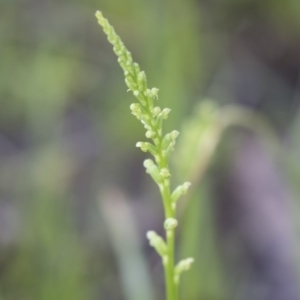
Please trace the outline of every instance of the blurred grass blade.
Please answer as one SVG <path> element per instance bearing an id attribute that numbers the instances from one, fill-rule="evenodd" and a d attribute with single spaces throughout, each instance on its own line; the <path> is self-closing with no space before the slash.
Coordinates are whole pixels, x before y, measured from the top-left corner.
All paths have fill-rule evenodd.
<path id="1" fill-rule="evenodd" d="M 101 195 L 99 203 L 100 211 L 106 223 L 107 230 L 118 261 L 120 274 L 122 283 L 127 300 L 155 300 L 149 273 L 147 269 L 146 260 L 141 249 L 142 248 L 140 239 L 136 230 L 137 227 L 134 221 L 134 215 L 125 196 L 119 191 L 119 190 L 113 189 Z"/>

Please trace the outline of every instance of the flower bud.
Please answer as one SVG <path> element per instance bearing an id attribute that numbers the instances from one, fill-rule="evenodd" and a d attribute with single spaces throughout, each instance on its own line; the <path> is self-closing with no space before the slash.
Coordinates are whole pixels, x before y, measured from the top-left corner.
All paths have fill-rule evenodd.
<path id="1" fill-rule="evenodd" d="M 169 218 L 165 220 L 164 225 L 165 230 L 171 230 L 175 229 L 178 225 L 178 221 L 174 218 Z"/>
<path id="2" fill-rule="evenodd" d="M 143 93 L 136 89 L 134 90 L 132 88 L 133 94 L 140 102 L 144 107 L 145 105 L 146 107 L 147 103 L 143 94 Z M 131 86 L 134 86 L 135 88 L 138 86 L 134 83 L 135 84 Z"/>
<path id="3" fill-rule="evenodd" d="M 146 132 L 146 137 L 149 138 L 154 138 L 156 135 L 157 134 L 153 131 L 149 130 Z"/>
<path id="4" fill-rule="evenodd" d="M 176 201 L 183 195 L 187 193 L 188 189 L 191 184 L 190 182 L 185 182 L 184 184 L 177 187 L 174 191 L 171 196 L 172 203 L 178 202 Z"/>
<path id="5" fill-rule="evenodd" d="M 158 95 L 159 89 L 156 88 L 152 88 L 150 92 L 151 92 L 151 95 L 153 99 L 158 99 Z"/>
<path id="6" fill-rule="evenodd" d="M 123 56 L 119 56 L 118 59 L 119 64 L 120 63 L 124 63 L 125 61 L 124 57 Z"/>
<path id="7" fill-rule="evenodd" d="M 175 273 L 179 274 L 183 272 L 184 271 L 185 271 L 189 270 L 192 264 L 193 262 L 194 264 L 194 259 L 190 257 L 180 261 L 176 266 L 175 269 Z"/>
<path id="8" fill-rule="evenodd" d="M 172 141 L 171 135 L 170 134 L 166 134 L 163 139 L 162 142 L 162 149 L 165 150 L 167 149 Z"/>
<path id="9" fill-rule="evenodd" d="M 134 112 L 141 112 L 141 108 L 139 103 L 132 103 L 130 106 L 131 111 Z"/>
<path id="10" fill-rule="evenodd" d="M 147 80 L 146 75 L 144 71 L 143 71 L 139 72 L 137 79 L 138 81 L 140 91 L 146 91 L 147 89 Z"/>
<path id="11" fill-rule="evenodd" d="M 135 116 L 140 118 L 137 119 L 140 119 L 142 112 L 141 107 L 139 103 L 133 103 L 130 105 L 130 109 L 133 115 L 135 115 Z"/>
<path id="12" fill-rule="evenodd" d="M 167 108 L 164 108 L 161 113 L 163 118 L 163 119 L 167 119 L 168 117 L 169 112 L 170 114 L 171 109 Z"/>
<path id="13" fill-rule="evenodd" d="M 175 130 L 170 133 L 165 135 L 162 142 L 162 148 L 164 156 L 164 157 L 168 157 L 169 153 L 174 150 L 175 140 L 179 134 L 179 132 Z"/>
<path id="14" fill-rule="evenodd" d="M 110 35 L 111 36 L 107 36 L 109 37 L 107 38 L 110 43 L 113 44 L 115 43 L 115 37 Z"/>
<path id="15" fill-rule="evenodd" d="M 157 234 L 156 232 L 152 231 L 148 231 L 146 236 L 147 236 L 148 239 L 151 246 L 154 247 L 158 254 L 162 257 L 164 257 L 167 253 L 167 247 L 165 242 L 162 237 Z"/>
<path id="16" fill-rule="evenodd" d="M 152 144 L 147 142 L 138 142 L 136 145 L 136 147 L 142 148 L 140 149 L 144 152 L 149 152 L 153 155 L 157 155 L 157 151 L 156 147 Z"/>
<path id="17" fill-rule="evenodd" d="M 146 168 L 146 172 L 150 175 L 157 184 L 160 184 L 162 182 L 162 178 L 159 172 L 158 166 L 155 164 L 154 163 L 151 159 L 148 159 L 144 161 L 144 167 Z"/>
<path id="18" fill-rule="evenodd" d="M 124 51 L 128 62 L 132 63 L 132 56 L 130 52 L 128 50 L 124 49 L 126 51 Z"/>
<path id="19" fill-rule="evenodd" d="M 146 143 L 142 142 L 138 142 L 136 145 L 136 147 L 142 148 L 140 149 L 144 152 L 147 152 L 148 150 Z"/>
<path id="20" fill-rule="evenodd" d="M 128 76 L 125 78 L 125 82 L 128 88 L 133 91 L 135 90 L 137 86 L 136 85 L 136 84 L 130 76 Z"/>
<path id="21" fill-rule="evenodd" d="M 160 107 L 157 106 L 157 107 L 152 108 L 151 112 L 152 112 L 153 117 L 157 117 L 158 115 L 161 111 Z"/>
<path id="22" fill-rule="evenodd" d="M 171 176 L 170 171 L 166 168 L 162 168 L 160 171 L 160 175 L 165 179 L 169 178 Z"/>
<path id="23" fill-rule="evenodd" d="M 117 43 L 114 43 L 113 50 L 116 54 L 118 56 L 120 56 L 119 52 L 120 50 L 118 46 L 118 45 L 115 44 Z"/>
<path id="24" fill-rule="evenodd" d="M 140 72 L 140 69 L 138 64 L 137 63 L 133 63 L 133 67 L 136 74 L 137 76 Z"/>
<path id="25" fill-rule="evenodd" d="M 178 137 L 179 133 L 179 132 L 175 130 L 170 133 L 172 140 L 174 140 Z"/>
<path id="26" fill-rule="evenodd" d="M 98 10 L 97 10 L 95 14 L 95 15 L 98 20 L 98 21 L 102 23 L 104 18 L 102 12 Z"/>

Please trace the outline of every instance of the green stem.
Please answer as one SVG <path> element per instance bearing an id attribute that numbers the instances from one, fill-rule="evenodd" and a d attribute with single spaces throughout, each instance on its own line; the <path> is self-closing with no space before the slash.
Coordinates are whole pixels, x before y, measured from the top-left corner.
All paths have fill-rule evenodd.
<path id="1" fill-rule="evenodd" d="M 175 274 L 174 257 L 175 235 L 175 229 L 167 230 L 166 231 L 167 255 L 167 257 L 163 262 L 164 268 L 166 287 L 166 300 L 178 300 L 177 291 L 174 278 Z M 169 184 L 164 184 L 161 192 L 163 200 L 165 212 L 165 217 L 166 219 L 175 217 L 175 209 L 172 208 L 171 203 L 171 198 L 170 193 Z"/>
<path id="2" fill-rule="evenodd" d="M 168 258 L 169 263 L 168 268 L 168 275 L 170 282 L 170 290 L 168 296 L 167 294 L 167 299 L 174 300 L 178 299 L 177 298 L 176 295 L 176 291 L 174 277 L 174 245 L 175 235 L 175 231 L 174 229 L 172 230 L 168 230 L 167 233 L 167 238 Z"/>
<path id="3" fill-rule="evenodd" d="M 179 298 L 179 286 L 178 282 L 175 282 L 175 299 L 178 300 Z"/>

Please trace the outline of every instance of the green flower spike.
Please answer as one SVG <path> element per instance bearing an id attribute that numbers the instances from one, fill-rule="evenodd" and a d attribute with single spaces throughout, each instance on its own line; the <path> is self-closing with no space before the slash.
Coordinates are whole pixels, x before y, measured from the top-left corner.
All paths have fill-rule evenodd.
<path id="1" fill-rule="evenodd" d="M 166 241 L 152 230 L 146 234 L 151 246 L 155 248 L 157 252 L 162 258 L 165 273 L 166 285 L 166 300 L 178 300 L 178 288 L 179 276 L 182 271 L 188 269 L 192 262 L 190 258 L 182 261 L 175 267 L 174 260 L 175 230 L 178 224 L 176 217 L 176 207 L 175 203 L 181 195 L 187 192 L 190 183 L 185 183 L 177 188 L 171 194 L 170 185 L 171 172 L 168 165 L 170 154 L 174 149 L 175 141 L 179 134 L 179 132 L 175 130 L 163 136 L 163 121 L 167 119 L 171 110 L 167 108 L 162 109 L 158 106 L 152 105 L 158 98 L 159 89 L 155 88 L 148 88 L 147 78 L 145 72 L 141 70 L 138 64 L 133 61 L 131 54 L 126 48 L 114 29 L 104 17 L 100 11 L 96 11 L 96 15 L 98 22 L 107 36 L 108 40 L 113 46 L 113 50 L 117 56 L 120 65 L 124 72 L 125 80 L 126 85 L 138 102 L 130 105 L 130 109 L 132 113 L 142 124 L 146 131 L 145 136 L 153 142 L 139 142 L 135 145 L 140 148 L 144 152 L 148 152 L 154 157 L 155 162 L 150 159 L 145 160 L 144 164 L 146 171 L 158 185 L 163 202 L 165 217 L 164 227 L 166 231 Z"/>

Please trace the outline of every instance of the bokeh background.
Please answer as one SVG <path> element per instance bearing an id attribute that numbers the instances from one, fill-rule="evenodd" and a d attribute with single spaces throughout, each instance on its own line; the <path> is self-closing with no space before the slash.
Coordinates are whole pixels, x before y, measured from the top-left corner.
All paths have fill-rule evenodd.
<path id="1" fill-rule="evenodd" d="M 122 300 L 149 300 L 164 299 L 163 275 L 160 260 L 145 238 L 146 231 L 152 229 L 162 234 L 163 213 L 157 189 L 141 165 L 147 155 L 135 147 L 136 142 L 145 139 L 144 130 L 128 110 L 133 98 L 126 90 L 122 73 L 107 41 L 94 16 L 95 10 L 100 9 L 115 27 L 135 59 L 147 73 L 149 84 L 160 89 L 159 106 L 172 108 L 172 112 L 165 126 L 166 131 L 177 128 L 181 133 L 172 165 L 174 186 L 189 178 L 194 185 L 190 193 L 180 204 L 177 258 L 195 257 L 193 268 L 182 277 L 181 295 L 184 300 L 251 300 L 300 300 L 298 271 L 300 148 L 300 116 L 299 112 L 300 72 L 300 2 L 296 0 L 150 0 L 0 0 L 0 299 L 7 300 Z"/>

